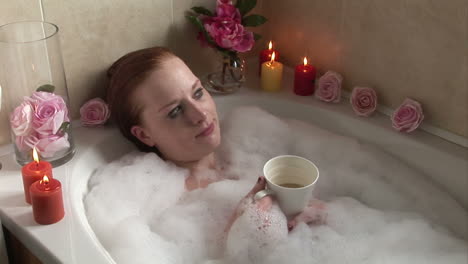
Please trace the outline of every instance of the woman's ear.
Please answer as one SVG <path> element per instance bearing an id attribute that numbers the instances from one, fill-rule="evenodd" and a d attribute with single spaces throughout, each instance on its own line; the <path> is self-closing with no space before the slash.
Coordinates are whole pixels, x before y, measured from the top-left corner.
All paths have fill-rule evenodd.
<path id="1" fill-rule="evenodd" d="M 151 147 L 155 146 L 156 145 L 153 141 L 151 137 L 143 127 L 136 125 L 131 128 L 131 132 L 133 136 L 134 136 L 143 143 Z"/>

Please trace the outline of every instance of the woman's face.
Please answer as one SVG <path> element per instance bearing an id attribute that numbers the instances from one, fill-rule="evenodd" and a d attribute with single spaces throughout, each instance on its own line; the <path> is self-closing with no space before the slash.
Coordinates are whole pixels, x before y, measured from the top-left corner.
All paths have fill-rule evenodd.
<path id="1" fill-rule="evenodd" d="M 195 76 L 181 59 L 171 56 L 164 59 L 159 69 L 153 71 L 149 77 L 138 87 L 133 95 L 132 102 L 141 108 L 140 115 L 141 124 L 131 128 L 132 134 L 145 144 L 157 147 L 166 159 L 176 162 L 190 162 L 199 160 L 213 152 L 220 142 L 220 131 L 216 107 L 212 98 L 202 86 L 199 79 Z"/>

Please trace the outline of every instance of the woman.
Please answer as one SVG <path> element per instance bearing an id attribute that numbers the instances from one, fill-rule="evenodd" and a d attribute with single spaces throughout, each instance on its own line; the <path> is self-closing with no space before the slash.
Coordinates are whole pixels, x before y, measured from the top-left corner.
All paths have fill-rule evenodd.
<path id="1" fill-rule="evenodd" d="M 110 79 L 108 94 L 108 100 L 112 114 L 122 134 L 142 151 L 157 153 L 160 157 L 181 167 L 189 169 L 190 175 L 185 182 L 185 186 L 188 191 L 205 187 L 212 182 L 221 180 L 222 161 L 216 159 L 214 152 L 219 145 L 221 137 L 218 117 L 215 104 L 211 96 L 203 87 L 200 81 L 191 71 L 184 62 L 166 48 L 155 47 L 132 52 L 117 60 L 107 72 Z M 240 203 L 227 227 L 228 231 L 232 223 L 250 208 L 255 207 L 264 212 L 269 212 L 273 207 L 272 197 L 265 197 L 258 201 L 254 201 L 253 197 L 255 193 L 265 188 L 265 178 L 260 177 L 252 190 Z M 289 230 L 299 221 L 320 221 L 323 217 L 322 205 L 318 203 L 308 208 L 301 214 L 289 222 Z M 217 172 L 213 177 L 204 177 L 204 172 L 208 169 Z"/>

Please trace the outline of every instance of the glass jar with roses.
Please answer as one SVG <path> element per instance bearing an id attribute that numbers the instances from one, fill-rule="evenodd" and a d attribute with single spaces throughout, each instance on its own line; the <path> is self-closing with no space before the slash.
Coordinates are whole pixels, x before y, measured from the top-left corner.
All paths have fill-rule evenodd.
<path id="1" fill-rule="evenodd" d="M 71 129 L 68 93 L 62 59 L 57 26 L 43 21 L 24 21 L 7 24 L 0 27 L 0 82 L 3 92 L 3 106 L 8 113 L 8 121 L 10 126 L 12 141 L 18 163 L 24 165 L 32 160 L 31 149 L 36 148 L 42 159 L 51 162 L 53 166 L 61 165 L 73 157 L 74 147 Z"/>
<path id="2" fill-rule="evenodd" d="M 248 30 L 247 27 L 255 27 L 263 24 L 268 20 L 264 17 L 256 14 L 246 15 L 256 6 L 257 0 L 237 0 L 235 4 L 229 0 L 217 0 L 215 12 L 199 6 L 191 8 L 193 12 L 186 17 L 199 29 L 198 38 L 203 46 L 208 46 L 213 48 L 221 54 L 220 70 L 206 75 L 207 83 L 205 83 L 206 88 L 212 92 L 219 93 L 231 93 L 237 91 L 245 80 L 245 62 L 239 56 L 239 54 L 251 50 L 254 44 L 261 36 Z"/>

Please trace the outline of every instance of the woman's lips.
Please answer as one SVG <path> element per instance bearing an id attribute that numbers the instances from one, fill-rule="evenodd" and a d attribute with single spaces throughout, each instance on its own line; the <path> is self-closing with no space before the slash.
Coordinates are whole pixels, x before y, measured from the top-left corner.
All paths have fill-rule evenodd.
<path id="1" fill-rule="evenodd" d="M 214 122 L 213 121 L 210 125 L 199 134 L 195 137 L 205 137 L 213 133 L 213 132 L 215 128 Z"/>

